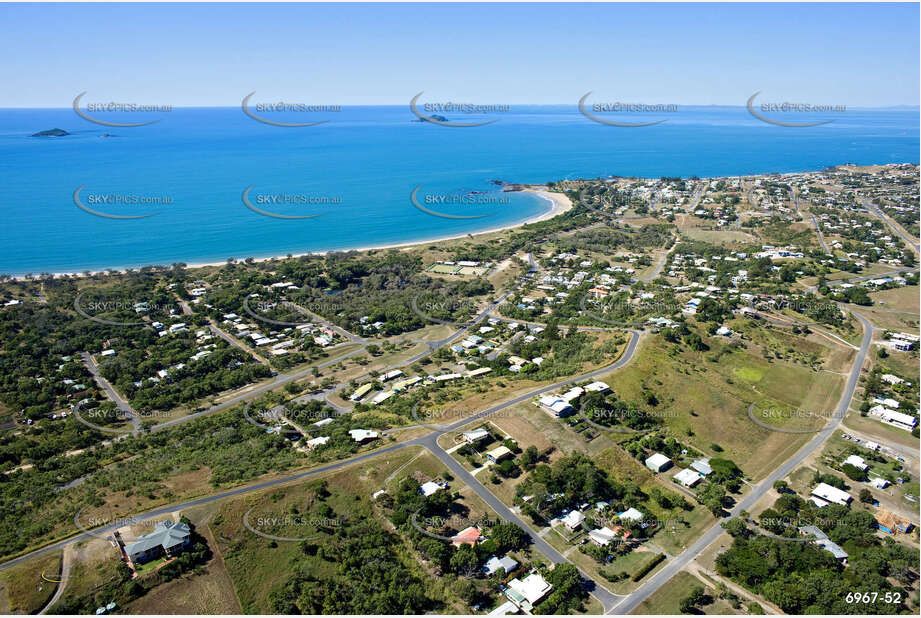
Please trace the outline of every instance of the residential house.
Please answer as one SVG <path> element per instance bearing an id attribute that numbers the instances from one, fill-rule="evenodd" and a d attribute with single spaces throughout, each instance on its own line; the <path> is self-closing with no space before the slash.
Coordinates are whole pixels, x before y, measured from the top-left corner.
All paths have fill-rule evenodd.
<path id="1" fill-rule="evenodd" d="M 832 503 L 846 506 L 852 501 L 852 497 L 848 493 L 824 483 L 820 483 L 812 490 L 811 495 L 823 502 L 828 503 Z"/>
<path id="2" fill-rule="evenodd" d="M 142 536 L 132 543 L 124 545 L 124 552 L 131 562 L 136 565 L 145 563 L 164 555 L 171 556 L 178 554 L 191 545 L 191 531 L 188 525 L 182 522 L 176 523 L 166 520 L 157 524 L 153 532 Z"/>
<path id="3" fill-rule="evenodd" d="M 504 570 L 507 575 L 511 573 L 518 567 L 518 562 L 506 554 L 502 559 L 492 555 L 486 562 L 483 567 L 483 572 L 488 576 L 489 576 L 497 572 L 500 568 Z"/>
<path id="4" fill-rule="evenodd" d="M 505 591 L 506 597 L 518 607 L 524 611 L 531 612 L 536 604 L 552 589 L 552 585 L 544 580 L 542 576 L 536 572 L 527 576 L 524 580 L 514 579 L 508 583 L 508 587 Z"/>

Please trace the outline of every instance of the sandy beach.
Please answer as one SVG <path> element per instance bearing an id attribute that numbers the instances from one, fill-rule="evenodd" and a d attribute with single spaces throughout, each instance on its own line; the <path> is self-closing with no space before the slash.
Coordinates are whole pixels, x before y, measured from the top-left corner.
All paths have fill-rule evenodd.
<path id="1" fill-rule="evenodd" d="M 545 212 L 514 224 L 483 230 L 470 234 L 459 234 L 448 236 L 429 238 L 403 243 L 378 245 L 347 249 L 337 249 L 333 251 L 364 251 L 390 249 L 405 249 L 433 243 L 470 237 L 476 238 L 483 235 L 516 228 L 531 223 L 547 220 L 566 212 L 573 207 L 571 200 L 562 193 L 552 192 L 541 186 L 533 186 L 521 190 L 538 196 L 550 203 L 550 208 Z M 222 266 L 226 264 L 226 260 L 221 262 L 187 263 L 185 268 L 196 268 Z M 264 262 L 277 259 L 288 259 L 288 254 L 274 256 L 253 258 L 253 262 Z M 291 259 L 309 255 L 324 255 L 330 251 L 315 251 L 291 254 Z M 69 273 L 52 273 L 56 276 L 84 276 L 83 272 L 71 272 Z M 90 271 L 91 275 L 108 273 L 109 269 L 98 271 Z M 110 269 L 117 273 L 125 273 L 126 269 Z M 20 276 L 13 279 L 22 280 L 26 278 Z"/>

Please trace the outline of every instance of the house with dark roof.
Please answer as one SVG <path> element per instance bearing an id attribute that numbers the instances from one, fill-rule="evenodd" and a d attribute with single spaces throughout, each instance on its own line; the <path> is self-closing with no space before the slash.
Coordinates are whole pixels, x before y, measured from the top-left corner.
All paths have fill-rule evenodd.
<path id="1" fill-rule="evenodd" d="M 133 564 L 143 564 L 164 555 L 171 556 L 180 553 L 191 545 L 191 531 L 188 525 L 182 522 L 176 523 L 166 520 L 157 524 L 153 532 L 140 537 L 134 542 L 124 546 L 125 553 Z"/>

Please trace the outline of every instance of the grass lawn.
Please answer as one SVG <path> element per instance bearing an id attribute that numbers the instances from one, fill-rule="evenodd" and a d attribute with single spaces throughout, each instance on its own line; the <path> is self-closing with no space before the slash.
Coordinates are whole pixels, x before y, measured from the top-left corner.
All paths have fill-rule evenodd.
<path id="1" fill-rule="evenodd" d="M 749 404 L 767 399 L 792 407 L 818 411 L 833 410 L 840 395 L 844 377 L 833 373 L 816 371 L 800 365 L 764 358 L 753 350 L 733 349 L 722 339 L 706 338 L 710 351 L 696 352 L 667 343 L 659 334 L 646 339 L 630 364 L 620 370 L 602 377 L 622 400 L 641 403 L 644 389 L 653 392 L 660 403 L 650 411 L 660 416 L 673 436 L 710 456 L 715 456 L 711 444 L 717 444 L 725 451 L 720 455 L 736 462 L 750 478 L 759 479 L 775 468 L 778 463 L 790 457 L 811 435 L 771 431 L 754 423 L 747 414 Z"/>
<path id="2" fill-rule="evenodd" d="M 54 551 L 27 561 L 0 573 L 0 613 L 9 614 L 35 614 L 50 600 L 59 584 L 47 581 L 60 579 L 62 552 Z"/>
<path id="3" fill-rule="evenodd" d="M 136 571 L 139 577 L 142 577 L 152 572 L 167 561 L 167 557 L 164 556 L 136 566 Z"/>
<path id="4" fill-rule="evenodd" d="M 631 614 L 641 615 L 672 615 L 681 614 L 679 607 L 682 599 L 688 595 L 693 588 L 699 586 L 704 587 L 706 594 L 713 596 L 714 592 L 713 586 L 706 586 L 699 578 L 683 571 L 678 573 L 632 611 Z M 733 610 L 729 604 L 721 600 L 717 600 L 701 609 L 707 614 L 738 614 L 742 612 Z"/>
<path id="5" fill-rule="evenodd" d="M 621 573 L 626 573 L 628 577 L 615 583 L 607 583 L 608 587 L 617 594 L 628 594 L 641 585 L 645 579 L 649 577 L 667 564 L 668 560 L 663 560 L 638 582 L 633 581 L 632 576 L 647 566 L 661 554 L 655 551 L 641 551 L 635 550 L 627 554 L 618 557 L 612 562 L 602 567 L 602 571 L 612 576 Z"/>

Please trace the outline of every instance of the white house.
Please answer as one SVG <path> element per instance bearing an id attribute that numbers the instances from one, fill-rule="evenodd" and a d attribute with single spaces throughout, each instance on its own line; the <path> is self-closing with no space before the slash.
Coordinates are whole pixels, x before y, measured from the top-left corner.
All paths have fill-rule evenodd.
<path id="1" fill-rule="evenodd" d="M 685 487 L 692 487 L 701 481 L 703 477 L 697 472 L 689 468 L 687 469 L 682 469 L 671 478 Z"/>
<path id="2" fill-rule="evenodd" d="M 443 489 L 441 485 L 432 481 L 428 481 L 420 486 L 420 491 L 423 495 L 427 497 L 432 495 L 438 491 Z"/>
<path id="3" fill-rule="evenodd" d="M 527 612 L 531 611 L 534 605 L 540 601 L 552 588 L 552 585 L 545 581 L 541 575 L 536 572 L 527 576 L 524 580 L 514 579 L 508 582 L 508 587 L 505 591 L 506 597 L 521 609 Z"/>
<path id="4" fill-rule="evenodd" d="M 565 516 L 561 520 L 564 525 L 571 531 L 574 531 L 580 527 L 585 519 L 584 514 L 577 510 L 572 510 Z"/>
<path id="5" fill-rule="evenodd" d="M 354 441 L 361 443 L 367 441 L 376 439 L 379 437 L 379 433 L 377 431 L 361 429 L 353 429 L 348 432 Z"/>
<path id="6" fill-rule="evenodd" d="M 851 502 L 852 498 L 848 493 L 824 483 L 820 483 L 812 490 L 811 495 L 827 503 L 832 503 L 846 506 Z"/>
<path id="7" fill-rule="evenodd" d="M 857 455 L 851 455 L 844 460 L 843 464 L 848 464 L 853 466 L 857 468 L 862 471 L 866 471 L 868 467 L 863 458 Z"/>

